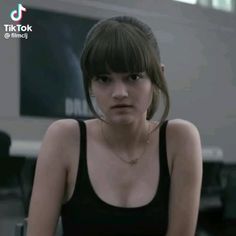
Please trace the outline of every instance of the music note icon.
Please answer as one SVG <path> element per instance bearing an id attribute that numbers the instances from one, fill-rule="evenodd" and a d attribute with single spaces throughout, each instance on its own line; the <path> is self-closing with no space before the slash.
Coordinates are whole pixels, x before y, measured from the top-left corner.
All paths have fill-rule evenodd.
<path id="1" fill-rule="evenodd" d="M 22 4 L 18 4 L 18 9 L 14 10 L 10 13 L 11 19 L 14 21 L 20 21 L 22 17 L 22 12 L 25 11 L 26 13 L 26 10 L 25 6 L 24 8 Z"/>

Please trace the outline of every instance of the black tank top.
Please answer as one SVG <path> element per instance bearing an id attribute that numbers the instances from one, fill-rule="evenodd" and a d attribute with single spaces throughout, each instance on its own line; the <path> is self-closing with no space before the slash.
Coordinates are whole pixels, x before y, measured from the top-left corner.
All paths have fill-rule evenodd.
<path id="1" fill-rule="evenodd" d="M 166 131 L 167 121 L 164 122 L 160 128 L 159 151 L 160 173 L 158 187 L 154 197 L 148 204 L 138 207 L 118 207 L 107 204 L 98 197 L 91 184 L 88 173 L 86 151 L 87 147 L 86 130 L 86 126 L 83 121 L 79 121 L 80 131 L 81 135 L 80 142 L 80 150 L 79 167 L 74 191 L 70 200 L 62 206 L 61 213 L 63 233 L 64 236 L 88 236 L 97 235 L 101 236 L 105 235 L 114 236 L 142 236 L 146 235 L 165 236 L 167 231 L 168 221 L 168 204 L 169 200 L 170 178 L 167 161 L 166 142 Z"/>

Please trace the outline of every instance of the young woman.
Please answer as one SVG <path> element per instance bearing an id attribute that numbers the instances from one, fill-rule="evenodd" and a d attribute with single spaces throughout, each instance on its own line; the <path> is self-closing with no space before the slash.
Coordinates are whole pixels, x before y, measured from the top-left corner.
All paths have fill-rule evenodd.
<path id="1" fill-rule="evenodd" d="M 70 119 L 56 121 L 49 127 L 44 138 L 38 158 L 28 220 L 28 236 L 54 236 L 58 219 L 61 214 L 64 236 L 91 235 L 130 235 L 183 236 L 193 236 L 195 232 L 199 206 L 202 172 L 201 145 L 198 130 L 192 123 L 180 119 L 166 120 L 169 108 L 169 97 L 164 75 L 164 67 L 161 63 L 158 45 L 154 35 L 149 27 L 135 18 L 126 16 L 103 19 L 92 28 L 87 36 L 81 58 L 81 64 L 87 101 L 96 118 L 91 120 L 81 121 Z M 164 111 L 160 121 L 151 120 L 158 107 L 163 98 Z"/>

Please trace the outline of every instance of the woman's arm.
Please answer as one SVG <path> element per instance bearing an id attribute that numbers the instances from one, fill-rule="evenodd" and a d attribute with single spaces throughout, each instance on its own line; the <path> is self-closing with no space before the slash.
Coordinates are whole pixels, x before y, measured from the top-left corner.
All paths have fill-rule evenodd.
<path id="1" fill-rule="evenodd" d="M 172 158 L 171 185 L 170 195 L 169 214 L 169 223 L 167 236 L 194 236 L 195 234 L 199 208 L 200 197 L 202 177 L 202 160 L 201 143 L 199 133 L 196 127 L 191 123 L 180 119 L 171 121 L 167 127 L 167 146 L 170 145 L 170 154 Z"/>
<path id="2" fill-rule="evenodd" d="M 39 155 L 37 161 L 36 169 L 33 188 L 28 219 L 27 236 L 53 236 L 55 233 L 60 212 L 61 206 L 64 200 L 66 189 L 68 165 L 68 161 L 67 161 L 69 153 L 71 137 L 70 126 L 67 121 L 60 120 L 53 123 L 48 129 L 43 140 Z"/>

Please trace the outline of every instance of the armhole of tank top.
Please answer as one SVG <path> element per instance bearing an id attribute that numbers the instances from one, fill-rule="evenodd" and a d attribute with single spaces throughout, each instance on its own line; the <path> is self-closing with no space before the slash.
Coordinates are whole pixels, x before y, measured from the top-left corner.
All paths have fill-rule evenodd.
<path id="1" fill-rule="evenodd" d="M 72 193 L 68 199 L 68 200 L 63 203 L 63 205 L 66 205 L 71 203 L 76 195 L 76 193 L 78 190 L 79 183 L 81 178 L 80 178 L 83 165 L 84 165 L 84 155 L 86 155 L 86 127 L 84 121 L 78 120 L 77 119 L 79 131 L 79 141 L 78 139 L 79 147 L 79 152 L 77 158 L 78 156 L 77 168 L 74 187 Z"/>
<path id="2" fill-rule="evenodd" d="M 166 132 L 168 121 L 167 119 L 166 121 L 164 121 L 160 128 L 159 139 L 159 148 L 160 172 L 161 175 L 166 175 L 166 173 L 169 178 L 170 176 L 170 170 L 168 165 L 167 150 L 167 141 Z"/>

